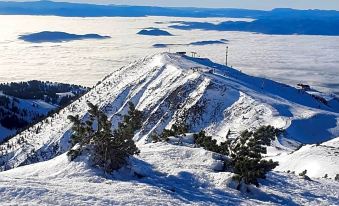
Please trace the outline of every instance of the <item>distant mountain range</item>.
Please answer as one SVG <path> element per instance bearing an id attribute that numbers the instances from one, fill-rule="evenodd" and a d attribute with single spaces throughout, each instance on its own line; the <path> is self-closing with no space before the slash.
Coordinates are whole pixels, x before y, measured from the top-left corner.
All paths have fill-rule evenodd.
<path id="1" fill-rule="evenodd" d="M 158 16 L 183 17 L 197 17 L 201 18 L 208 17 L 250 18 L 255 20 L 251 22 L 239 21 L 228 21 L 222 22 L 216 25 L 208 22 L 182 22 L 182 25 L 173 25 L 172 28 L 181 29 L 197 29 L 227 31 L 236 31 L 253 32 L 266 34 L 285 35 L 290 35 L 294 34 L 303 35 L 318 35 L 339 36 L 339 11 L 331 10 L 299 10 L 284 8 L 280 8 L 269 11 L 238 9 L 228 9 L 224 8 L 220 9 L 204 8 L 167 8 L 161 7 L 139 6 L 107 5 L 82 4 L 74 3 L 57 2 L 47 1 L 36 1 L 34 2 L 0 2 L 0 15 L 50 15 L 68 17 L 135 17 Z"/>
<path id="2" fill-rule="evenodd" d="M 82 4 L 61 2 L 43 1 L 37 1 L 33 2 L 0 2 L 0 14 L 7 15 L 51 15 L 62 16 L 85 17 L 115 16 L 130 17 L 160 16 L 196 17 L 248 17 L 255 18 L 266 14 L 268 12 L 256 10 L 234 9 L 214 9 L 192 8 L 165 8 L 161 7 L 139 6 L 106 5 Z"/>
<path id="3" fill-rule="evenodd" d="M 78 3 L 57 2 L 49 1 L 19 2 L 4 2 L 0 2 L 0 15 L 51 15 L 62 16 L 85 17 L 115 16 L 130 17 L 159 16 L 191 17 L 223 17 L 246 18 L 253 18 L 255 19 L 265 17 L 288 17 L 297 18 L 301 17 L 312 18 L 320 18 L 339 17 L 339 11 L 331 10 L 299 10 L 284 8 L 275 9 L 271 11 L 253 10 L 244 9 L 224 8 L 217 9 L 213 8 L 194 8 L 164 7 L 142 6 L 109 5 L 82 4 Z"/>

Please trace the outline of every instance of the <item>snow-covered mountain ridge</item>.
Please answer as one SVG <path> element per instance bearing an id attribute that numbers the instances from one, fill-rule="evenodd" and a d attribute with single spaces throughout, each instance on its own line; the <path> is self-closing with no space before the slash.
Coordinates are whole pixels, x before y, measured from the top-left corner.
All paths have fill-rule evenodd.
<path id="1" fill-rule="evenodd" d="M 339 172 L 338 164 L 339 160 L 339 101 L 334 97 L 313 91 L 311 95 L 301 90 L 265 79 L 249 76 L 234 69 L 213 63 L 206 59 L 193 58 L 167 53 L 163 53 L 148 57 L 114 71 L 85 95 L 56 114 L 37 124 L 0 146 L 0 162 L 1 170 L 7 170 L 0 173 L 0 181 L 1 203 L 11 205 L 25 204 L 40 205 L 212 205 L 335 205 L 339 202 L 338 185 L 333 179 Z M 237 136 L 243 129 L 253 129 L 263 125 L 271 125 L 285 130 L 284 134 L 274 141 L 268 149 L 268 157 L 278 161 L 280 165 L 274 171 L 269 173 L 267 180 L 260 180 L 260 188 L 251 188 L 251 194 L 244 194 L 235 189 L 231 181 L 233 174 L 222 170 L 224 157 L 220 155 L 195 146 L 192 142 L 192 135 L 185 136 L 183 145 L 176 144 L 176 138 L 171 137 L 169 142 L 150 143 L 149 135 L 154 132 L 161 133 L 164 128 L 168 128 L 178 121 L 183 121 L 189 126 L 189 132 L 198 132 L 203 129 L 210 135 L 220 141 Z M 85 120 L 88 115 L 87 101 L 99 105 L 112 121 L 114 129 L 128 110 L 128 102 L 133 102 L 138 110 L 143 111 L 145 118 L 143 127 L 134 137 L 140 151 L 140 155 L 129 159 L 129 165 L 109 175 L 92 166 L 85 154 L 74 161 L 70 162 L 65 153 L 70 147 L 71 124 L 66 116 L 79 114 Z M 297 174 L 306 169 L 312 180 L 306 180 Z M 300 143 L 307 144 L 300 148 Z M 328 178 L 322 178 L 326 173 Z"/>
<path id="2" fill-rule="evenodd" d="M 7 144 L 0 147 L 1 154 L 0 163 L 2 170 L 6 170 L 23 165 L 50 159 L 69 150 L 70 122 L 66 119 L 69 114 L 77 114 L 85 118 L 87 110 L 86 102 L 89 101 L 99 106 L 111 119 L 114 128 L 127 110 L 127 102 L 132 101 L 138 110 L 142 110 L 146 118 L 142 130 L 134 137 L 138 144 L 145 143 L 149 134 L 156 132 L 160 133 L 164 128 L 169 127 L 178 120 L 184 120 L 189 127 L 190 132 L 197 132 L 204 129 L 212 136 L 220 141 L 224 141 L 228 133 L 229 137 L 235 136 L 245 129 L 252 129 L 264 125 L 270 125 L 286 130 L 284 137 L 276 142 L 280 149 L 273 152 L 278 153 L 289 151 L 293 151 L 298 144 L 296 141 L 303 143 L 316 143 L 326 141 L 339 136 L 339 100 L 326 95 L 327 100 L 326 104 L 304 91 L 266 79 L 249 76 L 231 68 L 216 64 L 206 59 L 193 58 L 167 53 L 163 53 L 148 57 L 116 70 L 80 99 L 45 121 L 38 124 L 10 140 Z M 18 145 L 19 138 L 25 140 Z M 39 127 L 39 132 L 35 131 Z"/>

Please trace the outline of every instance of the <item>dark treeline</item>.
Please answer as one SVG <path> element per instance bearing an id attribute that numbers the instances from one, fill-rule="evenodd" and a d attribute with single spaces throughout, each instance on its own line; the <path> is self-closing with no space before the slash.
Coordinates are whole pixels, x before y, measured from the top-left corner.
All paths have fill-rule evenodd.
<path id="1" fill-rule="evenodd" d="M 60 83 L 45 82 L 33 80 L 34 81 L 24 82 L 0 84 L 0 92 L 4 95 L 0 95 L 0 125 L 10 130 L 14 130 L 18 133 L 26 129 L 32 125 L 57 112 L 71 103 L 87 92 L 88 88 L 80 86 Z M 41 100 L 54 105 L 56 109 L 52 109 L 47 113 L 38 112 L 42 109 L 40 105 L 33 102 L 31 104 L 32 109 L 23 105 L 22 103 L 22 99 L 37 100 Z M 12 137 L 12 136 L 5 137 L 1 136 L 2 142 L 6 141 Z M 73 93 L 68 95 L 60 95 L 57 93 L 69 93 L 67 92 Z"/>
<path id="2" fill-rule="evenodd" d="M 87 91 L 87 88 L 81 86 L 59 83 L 45 82 L 41 81 L 33 80 L 26 82 L 14 82 L 10 83 L 0 84 L 0 90 L 3 94 L 23 99 L 39 99 L 49 103 L 57 104 L 60 96 L 59 97 L 58 93 L 62 93 L 71 92 L 74 94 L 81 94 Z M 69 99 L 71 97 L 65 97 Z"/>

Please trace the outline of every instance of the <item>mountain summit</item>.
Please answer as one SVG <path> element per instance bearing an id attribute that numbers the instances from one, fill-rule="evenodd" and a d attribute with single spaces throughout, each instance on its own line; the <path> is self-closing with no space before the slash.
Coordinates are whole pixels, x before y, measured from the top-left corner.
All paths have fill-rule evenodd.
<path id="1" fill-rule="evenodd" d="M 203 58 L 194 58 L 171 53 L 161 53 L 137 61 L 114 71 L 100 82 L 91 90 L 77 101 L 46 120 L 37 124 L 8 141 L 0 147 L 2 154 L 0 158 L 0 165 L 2 170 L 7 170 L 19 166 L 51 159 L 58 155 L 62 154 L 69 149 L 69 141 L 71 133 L 71 125 L 67 115 L 78 115 L 84 119 L 88 116 L 86 103 L 91 102 L 98 105 L 112 121 L 112 128 L 116 128 L 118 123 L 127 112 L 128 102 L 133 102 L 138 110 L 143 111 L 146 117 L 142 128 L 133 139 L 139 144 L 147 142 L 151 133 L 160 133 L 179 120 L 185 122 L 190 132 L 197 132 L 204 130 L 220 142 L 239 134 L 246 129 L 253 129 L 263 125 L 271 125 L 285 131 L 283 137 L 275 145 L 281 149 L 291 151 L 303 143 L 309 143 L 313 144 L 323 142 L 339 136 L 339 103 L 338 98 L 313 91 L 310 93 L 293 87 L 262 78 L 250 76 L 232 68 L 217 64 Z"/>
<path id="2" fill-rule="evenodd" d="M 338 184 L 332 179 L 338 179 L 338 169 L 339 103 L 335 96 L 323 94 L 312 90 L 299 89 L 266 79 L 247 75 L 235 69 L 214 63 L 205 58 L 192 58 L 184 55 L 169 53 L 161 53 L 140 60 L 115 70 L 79 99 L 52 116 L 26 130 L 0 146 L 0 162 L 1 170 L 7 170 L 0 173 L 0 190 L 2 194 L 1 201 L 5 204 L 17 204 L 30 202 L 30 204 L 65 204 L 132 205 L 302 205 L 336 204 L 338 200 Z M 88 113 L 88 105 L 93 105 L 109 119 L 114 130 L 118 127 L 128 112 L 129 106 L 134 105 L 137 110 L 142 111 L 143 121 L 142 128 L 133 136 L 140 152 L 139 156 L 128 158 L 129 165 L 109 174 L 92 165 L 89 155 L 81 155 L 72 161 L 67 158 L 66 153 L 71 148 L 72 124 L 68 117 L 73 114 L 73 119 L 88 121 L 93 114 Z M 219 142 L 238 137 L 246 129 L 251 131 L 270 124 L 283 132 L 267 148 L 267 158 L 279 161 L 279 166 L 272 172 L 268 173 L 268 178 L 260 181 L 260 188 L 251 188 L 251 194 L 243 194 L 234 188 L 231 171 L 225 170 L 228 157 L 197 147 L 190 133 L 196 133 L 203 130 Z M 168 142 L 152 142 L 151 135 L 158 134 L 178 123 L 184 123 L 189 133 L 179 142 L 173 137 L 168 137 Z M 319 178 L 313 182 L 310 178 Z"/>

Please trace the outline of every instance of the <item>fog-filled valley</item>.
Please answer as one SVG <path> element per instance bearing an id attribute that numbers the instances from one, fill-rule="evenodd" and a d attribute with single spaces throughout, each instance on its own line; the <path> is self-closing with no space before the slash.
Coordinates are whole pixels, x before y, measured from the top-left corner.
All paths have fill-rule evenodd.
<path id="1" fill-rule="evenodd" d="M 1 82 L 18 81 L 36 79 L 71 83 L 92 86 L 103 77 L 116 69 L 148 54 L 152 54 L 165 51 L 178 51 L 197 52 L 199 56 L 209 58 L 219 63 L 225 63 L 225 44 L 218 44 L 188 45 L 193 42 L 204 42 L 226 40 L 229 47 L 229 65 L 248 73 L 266 77 L 288 84 L 306 83 L 315 88 L 326 92 L 330 91 L 338 93 L 339 89 L 339 78 L 337 74 L 339 63 L 337 56 L 337 50 L 339 46 L 339 37 L 331 36 L 283 35 L 268 35 L 245 32 L 197 30 L 179 30 L 168 26 L 179 25 L 178 21 L 191 22 L 208 22 L 217 24 L 228 20 L 239 21 L 253 21 L 249 19 L 209 18 L 148 17 L 140 17 L 136 18 L 122 17 L 79 18 L 75 17 L 34 16 L 0 16 L 0 27 L 5 28 L 0 35 L 0 70 Z M 42 32 L 45 31 L 56 31 L 79 35 L 88 34 L 95 34 L 112 37 L 105 39 L 79 40 L 64 42 L 31 43 L 18 39 L 21 35 Z M 163 29 L 174 36 L 166 36 L 138 35 L 137 33 L 146 28 Z M 170 45 L 165 48 L 155 48 L 156 43 Z"/>

